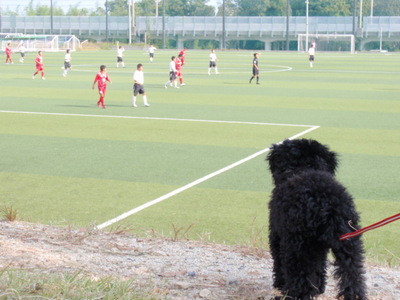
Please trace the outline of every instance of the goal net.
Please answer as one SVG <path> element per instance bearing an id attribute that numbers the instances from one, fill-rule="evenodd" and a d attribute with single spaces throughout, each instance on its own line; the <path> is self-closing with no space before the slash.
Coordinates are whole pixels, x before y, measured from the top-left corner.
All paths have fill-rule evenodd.
<path id="1" fill-rule="evenodd" d="M 355 40 L 354 35 L 344 34 L 298 34 L 298 52 L 307 52 L 311 44 L 315 42 L 316 50 L 321 52 L 325 51 L 342 52 L 355 53 Z"/>
<path id="2" fill-rule="evenodd" d="M 79 39 L 72 35 L 34 35 L 14 34 L 0 35 L 1 41 L 1 48 L 4 50 L 8 43 L 10 43 L 12 48 L 16 49 L 23 43 L 26 51 L 38 51 L 51 52 L 64 51 L 69 48 L 72 51 L 76 51 L 76 48 L 78 48 L 80 43 Z"/>

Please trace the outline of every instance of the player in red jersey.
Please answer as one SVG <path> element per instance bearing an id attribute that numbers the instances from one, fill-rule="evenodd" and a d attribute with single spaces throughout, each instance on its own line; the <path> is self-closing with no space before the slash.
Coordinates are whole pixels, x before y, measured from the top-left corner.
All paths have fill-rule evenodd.
<path id="1" fill-rule="evenodd" d="M 32 78 L 34 79 L 36 75 L 40 72 L 41 72 L 42 79 L 45 80 L 45 73 L 44 69 L 43 56 L 42 51 L 40 51 L 39 50 L 38 55 L 35 60 L 36 66 L 36 71 L 33 75 Z"/>
<path id="2" fill-rule="evenodd" d="M 181 54 L 179 54 L 177 58 L 175 60 L 175 64 L 177 72 L 176 74 L 178 78 L 179 76 L 179 81 L 181 86 L 183 86 L 186 84 L 183 81 L 183 67 L 182 59 L 183 55 Z"/>
<path id="3" fill-rule="evenodd" d="M 185 63 L 186 55 L 187 48 L 182 49 L 179 53 L 180 56 L 181 54 L 182 67 Z"/>
<path id="4" fill-rule="evenodd" d="M 13 64 L 12 56 L 12 52 L 11 43 L 8 43 L 6 49 L 5 47 L 6 59 L 6 64 L 10 63 Z"/>
<path id="5" fill-rule="evenodd" d="M 107 108 L 105 104 L 105 98 L 107 87 L 107 81 L 111 83 L 113 82 L 111 80 L 107 73 L 107 69 L 105 65 L 100 65 L 100 70 L 97 74 L 94 80 L 92 88 L 93 90 L 97 81 L 98 85 L 98 89 L 100 97 L 99 101 L 97 103 L 98 107 L 101 107 L 105 109 Z"/>

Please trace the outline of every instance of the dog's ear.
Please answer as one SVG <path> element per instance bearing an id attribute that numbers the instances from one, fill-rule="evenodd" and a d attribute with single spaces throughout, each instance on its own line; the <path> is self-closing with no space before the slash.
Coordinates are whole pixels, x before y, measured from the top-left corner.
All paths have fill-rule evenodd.
<path id="1" fill-rule="evenodd" d="M 297 140 L 286 140 L 280 144 L 273 144 L 266 160 L 268 161 L 270 170 L 276 183 L 290 176 L 306 169 L 310 169 L 324 171 L 334 174 L 338 164 L 337 154 L 329 149 L 328 147 L 314 140 L 302 139 Z"/>

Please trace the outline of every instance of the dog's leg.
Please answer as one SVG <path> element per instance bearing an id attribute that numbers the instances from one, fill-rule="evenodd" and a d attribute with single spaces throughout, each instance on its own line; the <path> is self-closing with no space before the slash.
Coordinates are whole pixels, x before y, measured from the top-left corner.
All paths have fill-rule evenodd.
<path id="1" fill-rule="evenodd" d="M 284 287 L 285 283 L 284 275 L 282 271 L 282 260 L 280 250 L 280 239 L 277 233 L 276 232 L 271 230 L 269 237 L 270 249 L 271 254 L 273 259 L 273 286 L 278 289 L 280 290 Z"/>
<path id="2" fill-rule="evenodd" d="M 362 242 L 358 236 L 349 240 L 339 241 L 336 247 L 332 248 L 333 253 L 335 257 L 335 276 L 339 281 L 338 285 L 339 287 L 339 292 L 338 296 L 345 300 L 367 300 L 363 263 L 364 259 L 363 255 L 364 253 Z"/>
<path id="3" fill-rule="evenodd" d="M 326 281 L 326 263 L 327 249 L 315 242 L 304 239 L 296 233 L 296 236 L 289 237 L 285 242 L 286 247 L 281 249 L 282 253 L 282 258 L 283 272 L 285 275 L 285 286 L 281 291 L 294 299 L 305 300 L 314 299 L 315 296 L 324 292 Z"/>

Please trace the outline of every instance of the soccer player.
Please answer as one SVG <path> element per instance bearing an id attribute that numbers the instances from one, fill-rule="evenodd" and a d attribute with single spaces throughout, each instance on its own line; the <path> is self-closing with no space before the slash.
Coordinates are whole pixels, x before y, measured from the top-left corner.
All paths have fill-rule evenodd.
<path id="1" fill-rule="evenodd" d="M 44 67 L 43 56 L 42 51 L 38 51 L 38 55 L 35 60 L 36 66 L 36 72 L 33 74 L 32 78 L 35 79 L 35 76 L 40 72 L 41 72 L 41 76 L 42 80 L 45 80 L 45 74 Z"/>
<path id="2" fill-rule="evenodd" d="M 119 47 L 117 51 L 117 67 L 118 69 L 120 62 L 123 68 L 125 68 L 125 65 L 123 59 L 123 55 L 125 54 L 123 54 L 125 50 L 124 47 L 120 46 Z"/>
<path id="3" fill-rule="evenodd" d="M 176 63 L 177 77 L 179 77 L 179 81 L 181 86 L 185 86 L 185 83 L 183 81 L 183 64 L 182 59 L 183 55 L 180 53 L 176 59 L 175 61 Z M 183 60 L 184 62 L 184 59 Z"/>
<path id="4" fill-rule="evenodd" d="M 215 72 L 215 74 L 219 74 L 218 71 L 217 65 L 216 60 L 217 62 L 217 56 L 215 52 L 215 49 L 212 49 L 210 54 L 209 56 L 210 60 L 208 72 L 208 75 L 211 75 L 211 68 L 214 68 Z"/>
<path id="5" fill-rule="evenodd" d="M 254 53 L 253 64 L 252 70 L 252 74 L 253 74 L 249 81 L 250 84 L 255 77 L 256 77 L 256 84 L 259 84 L 259 62 L 258 57 L 259 59 L 259 53 Z"/>
<path id="6" fill-rule="evenodd" d="M 180 59 L 182 63 L 182 67 L 185 63 L 186 57 L 186 53 L 187 49 L 186 47 L 180 51 L 178 56 L 179 58 L 179 54 L 180 56 L 181 54 Z"/>
<path id="7" fill-rule="evenodd" d="M 11 43 L 8 43 L 5 49 L 6 57 L 6 64 L 10 63 L 13 64 L 12 56 L 12 52 Z"/>
<path id="8" fill-rule="evenodd" d="M 20 56 L 21 56 L 19 61 L 22 63 L 24 62 L 25 54 L 25 47 L 23 42 L 22 41 L 18 48 L 19 52 L 20 52 Z"/>
<path id="9" fill-rule="evenodd" d="M 64 69 L 63 76 L 66 77 L 68 72 L 68 71 L 72 69 L 71 64 L 71 58 L 70 49 L 67 49 L 66 51 L 64 63 Z"/>
<path id="10" fill-rule="evenodd" d="M 308 51 L 310 66 L 310 68 L 313 68 L 313 66 L 315 58 L 315 43 L 313 42 L 310 47 Z"/>
<path id="11" fill-rule="evenodd" d="M 178 71 L 177 72 L 176 65 L 176 58 L 177 57 L 173 56 L 171 57 L 171 61 L 169 65 L 169 82 L 168 80 L 165 84 L 165 88 L 169 87 L 168 86 L 169 83 L 171 87 L 173 83 L 175 88 L 179 88 L 177 85 L 177 75 L 176 75 Z"/>
<path id="12" fill-rule="evenodd" d="M 107 69 L 105 65 L 100 65 L 100 70 L 97 74 L 94 80 L 92 88 L 93 90 L 97 81 L 98 85 L 98 89 L 100 97 L 99 101 L 97 103 L 98 107 L 102 107 L 103 109 L 107 108 L 105 104 L 105 97 L 107 89 L 107 81 L 111 83 L 113 82 L 111 80 L 107 73 Z"/>
<path id="13" fill-rule="evenodd" d="M 146 92 L 144 86 L 144 80 L 143 65 L 138 63 L 137 68 L 137 69 L 134 73 L 133 77 L 134 83 L 133 89 L 134 93 L 133 95 L 132 104 L 133 107 L 137 107 L 136 101 L 137 95 L 137 94 L 141 94 L 143 97 L 144 106 L 146 107 L 150 106 L 147 101 L 147 97 Z"/>
<path id="14" fill-rule="evenodd" d="M 151 44 L 148 50 L 150 59 L 150 62 L 153 63 L 155 50 L 158 49 L 152 45 L 154 44 Z"/>

